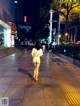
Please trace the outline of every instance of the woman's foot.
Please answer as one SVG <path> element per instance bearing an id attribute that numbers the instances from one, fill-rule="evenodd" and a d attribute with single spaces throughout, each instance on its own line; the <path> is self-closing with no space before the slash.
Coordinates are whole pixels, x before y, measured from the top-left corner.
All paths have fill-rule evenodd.
<path id="1" fill-rule="evenodd" d="M 32 77 L 33 80 L 38 81 L 38 78 Z"/>
<path id="2" fill-rule="evenodd" d="M 35 81 L 38 81 L 38 78 L 36 78 Z"/>
<path id="3" fill-rule="evenodd" d="M 32 76 L 32 80 L 35 80 L 34 76 L 33 78 Z"/>

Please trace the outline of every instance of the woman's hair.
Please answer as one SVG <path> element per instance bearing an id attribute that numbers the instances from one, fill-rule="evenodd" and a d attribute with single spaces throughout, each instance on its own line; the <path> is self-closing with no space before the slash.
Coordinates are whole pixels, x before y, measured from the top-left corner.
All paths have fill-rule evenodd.
<path id="1" fill-rule="evenodd" d="M 40 43 L 36 43 L 35 46 L 35 47 L 38 51 L 41 47 L 41 44 Z"/>

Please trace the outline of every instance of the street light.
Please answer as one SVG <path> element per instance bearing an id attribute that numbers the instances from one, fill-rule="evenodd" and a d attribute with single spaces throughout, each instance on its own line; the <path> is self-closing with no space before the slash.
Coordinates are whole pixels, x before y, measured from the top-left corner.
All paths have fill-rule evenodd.
<path id="1" fill-rule="evenodd" d="M 61 38 L 61 34 L 60 35 L 59 33 L 58 38 Z"/>
<path id="2" fill-rule="evenodd" d="M 58 46 L 60 43 L 61 34 L 58 34 Z"/>
<path id="3" fill-rule="evenodd" d="M 68 41 L 69 43 L 69 35 L 66 31 L 65 36 L 65 41 Z"/>
<path id="4" fill-rule="evenodd" d="M 59 16 L 58 25 L 58 37 L 60 34 L 60 14 L 59 12 Z M 61 0 L 59 1 L 60 3 L 59 7 L 61 8 Z M 59 36 L 58 39 L 58 46 L 60 42 L 59 41 Z"/>
<path id="5" fill-rule="evenodd" d="M 15 7 L 15 22 L 17 26 L 17 5 L 18 1 L 16 0 L 14 1 Z"/>
<path id="6" fill-rule="evenodd" d="M 14 1 L 15 4 L 19 2 L 18 1 Z"/>
<path id="7" fill-rule="evenodd" d="M 52 22 L 53 14 L 55 11 L 51 9 L 49 12 L 50 14 L 50 21 L 49 19 L 50 25 L 50 30 L 49 39 L 49 43 L 48 41 L 49 45 L 52 41 Z"/>

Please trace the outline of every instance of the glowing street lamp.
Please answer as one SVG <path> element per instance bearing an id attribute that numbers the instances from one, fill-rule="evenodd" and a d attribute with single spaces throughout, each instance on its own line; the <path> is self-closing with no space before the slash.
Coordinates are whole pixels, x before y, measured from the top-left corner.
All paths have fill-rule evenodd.
<path id="1" fill-rule="evenodd" d="M 61 33 L 60 35 L 59 33 L 58 38 L 58 46 L 60 43 Z"/>
<path id="2" fill-rule="evenodd" d="M 50 21 L 49 19 L 50 25 L 50 32 L 49 39 L 49 43 L 53 42 L 52 41 L 52 22 L 53 14 L 55 11 L 51 9 L 50 11 L 49 9 L 50 17 Z"/>
<path id="3" fill-rule="evenodd" d="M 19 2 L 16 0 L 14 2 L 15 4 Z"/>
<path id="4" fill-rule="evenodd" d="M 17 7 L 18 1 L 16 0 L 14 1 L 15 7 L 15 22 L 17 26 Z"/>
<path id="5" fill-rule="evenodd" d="M 68 39 L 69 42 L 69 35 L 66 31 L 65 36 L 65 41 Z"/>
<path id="6" fill-rule="evenodd" d="M 60 35 L 59 33 L 58 38 L 61 38 L 61 34 Z"/>

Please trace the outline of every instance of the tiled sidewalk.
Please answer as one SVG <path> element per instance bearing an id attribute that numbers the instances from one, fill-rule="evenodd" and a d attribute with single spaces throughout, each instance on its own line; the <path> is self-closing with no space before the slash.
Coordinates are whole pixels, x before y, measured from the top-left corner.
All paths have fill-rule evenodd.
<path id="1" fill-rule="evenodd" d="M 33 81 L 31 78 L 33 74 L 33 69 L 32 58 L 29 51 L 25 53 L 24 51 L 21 51 L 0 59 L 0 97 L 8 97 L 9 99 L 9 106 L 80 106 L 80 69 L 64 60 L 58 57 L 53 54 L 49 55 L 50 54 L 44 54 L 44 57 L 43 55 L 40 69 L 39 81 L 37 82 Z"/>

